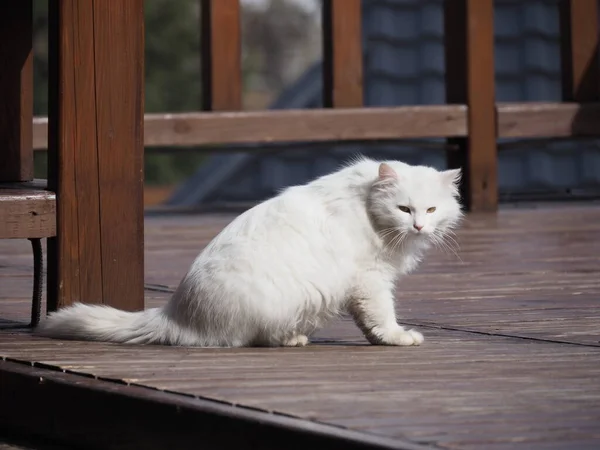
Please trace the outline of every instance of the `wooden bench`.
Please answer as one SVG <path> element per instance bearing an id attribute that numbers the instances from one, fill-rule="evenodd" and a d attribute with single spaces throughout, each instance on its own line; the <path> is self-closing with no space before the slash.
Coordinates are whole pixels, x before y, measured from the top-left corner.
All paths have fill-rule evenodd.
<path id="1" fill-rule="evenodd" d="M 43 256 L 41 239 L 56 236 L 56 197 L 54 193 L 46 190 L 46 180 L 37 180 L 32 182 L 12 183 L 0 183 L 0 239 L 27 239 L 31 240 L 34 257 L 34 273 L 33 294 L 30 326 L 36 326 L 40 319 L 43 278 Z"/>
<path id="2" fill-rule="evenodd" d="M 42 272 L 42 239 L 46 238 L 48 263 L 47 306 L 50 311 L 77 301 L 111 304 L 122 309 L 143 309 L 143 173 L 144 51 L 143 0 L 108 2 L 89 0 L 49 1 L 49 24 L 48 167 L 47 180 L 34 180 L 33 137 L 33 65 L 32 0 L 14 0 L 0 3 L 0 178 L 0 239 L 31 239 L 35 253 L 35 275 L 32 325 L 39 319 Z"/>
<path id="3" fill-rule="evenodd" d="M 0 63 L 2 67 L 0 74 L 0 186 L 0 239 L 30 239 L 34 253 L 34 280 L 32 309 L 30 326 L 36 326 L 40 317 L 43 273 L 43 257 L 41 239 L 56 236 L 56 198 L 54 193 L 47 191 L 45 182 L 33 181 L 33 160 L 32 137 L 33 100 L 32 9 L 31 1 L 23 2 L 5 2 L 0 4 Z"/>

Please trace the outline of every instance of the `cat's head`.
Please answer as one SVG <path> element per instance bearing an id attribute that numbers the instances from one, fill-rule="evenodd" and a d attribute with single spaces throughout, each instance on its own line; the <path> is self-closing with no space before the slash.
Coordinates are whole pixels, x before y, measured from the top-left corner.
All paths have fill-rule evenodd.
<path id="1" fill-rule="evenodd" d="M 430 167 L 420 166 L 409 166 L 401 163 L 387 162 L 380 163 L 377 177 L 371 187 L 368 198 L 369 213 L 379 233 L 388 240 L 401 235 L 403 239 L 439 242 L 444 239 L 451 230 L 457 226 L 463 215 L 459 201 L 459 193 L 458 186 L 461 175 L 461 169 L 438 171 Z"/>

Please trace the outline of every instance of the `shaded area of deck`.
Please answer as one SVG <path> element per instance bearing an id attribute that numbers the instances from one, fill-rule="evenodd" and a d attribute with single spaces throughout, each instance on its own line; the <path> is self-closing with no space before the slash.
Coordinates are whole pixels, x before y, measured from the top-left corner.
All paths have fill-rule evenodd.
<path id="1" fill-rule="evenodd" d="M 470 215 L 460 234 L 460 258 L 434 251 L 418 272 L 401 280 L 398 293 L 399 321 L 419 327 L 425 334 L 425 344 L 417 348 L 370 347 L 350 319 L 339 320 L 314 336 L 307 348 L 263 349 L 197 349 L 148 346 L 142 347 L 80 342 L 62 342 L 31 337 L 25 330 L 0 331 L 0 371 L 4 381 L 20 379 L 21 386 L 45 396 L 34 377 L 60 384 L 66 396 L 74 388 L 94 391 L 92 409 L 118 395 L 204 412 L 205 425 L 174 415 L 164 417 L 194 429 L 187 434 L 208 439 L 219 427 L 218 414 L 242 419 L 237 440 L 258 443 L 261 430 L 271 433 L 273 448 L 295 448 L 307 443 L 297 436 L 312 436 L 313 442 L 329 438 L 328 448 L 348 448 L 352 441 L 357 447 L 473 449 L 589 449 L 600 447 L 600 206 L 587 205 L 501 211 L 498 215 Z M 146 304 L 153 307 L 165 301 L 198 252 L 232 217 L 227 215 L 146 218 Z M 28 241 L 1 241 L 0 250 L 0 324 L 28 320 L 30 305 L 32 261 Z M 139 437 L 145 434 L 158 442 L 159 425 L 150 419 L 137 435 L 123 424 L 118 431 Z M 108 442 L 111 437 L 96 435 L 97 442 Z M 54 418 L 54 429 L 61 429 L 59 416 Z M 81 411 L 99 422 L 98 414 Z M 67 422 L 82 424 L 71 414 Z M 170 421 L 164 432 L 175 432 Z M 178 448 L 188 448 L 182 439 Z M 86 437 L 70 435 L 76 441 Z M 139 418 L 148 418 L 141 409 Z M 4 399 L 17 398 L 4 393 Z"/>

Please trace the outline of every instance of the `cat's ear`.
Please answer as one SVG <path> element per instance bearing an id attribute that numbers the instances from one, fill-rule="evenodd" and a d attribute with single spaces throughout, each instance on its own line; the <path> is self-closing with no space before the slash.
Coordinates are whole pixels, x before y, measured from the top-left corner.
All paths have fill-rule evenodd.
<path id="1" fill-rule="evenodd" d="M 462 175 L 462 171 L 459 167 L 458 169 L 452 169 L 441 172 L 443 181 L 446 186 L 453 188 L 457 188 L 460 182 Z"/>
<path id="2" fill-rule="evenodd" d="M 389 165 L 385 163 L 381 163 L 379 167 L 379 179 L 383 181 L 387 181 L 398 180 L 398 176 L 395 170 Z"/>

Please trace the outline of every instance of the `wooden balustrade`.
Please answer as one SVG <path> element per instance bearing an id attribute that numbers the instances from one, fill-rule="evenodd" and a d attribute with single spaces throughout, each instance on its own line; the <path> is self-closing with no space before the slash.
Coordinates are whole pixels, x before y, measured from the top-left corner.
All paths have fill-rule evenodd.
<path id="1" fill-rule="evenodd" d="M 0 2 L 0 238 L 44 238 L 55 234 L 55 210 L 56 202 L 54 194 L 44 191 L 37 183 L 30 183 L 33 178 L 33 91 L 32 0 L 24 0 L 17 2 Z"/>
<path id="2" fill-rule="evenodd" d="M 143 147 L 308 141 L 358 141 L 445 137 L 455 144 L 448 152 L 448 164 L 465 168 L 463 191 L 466 204 L 472 211 L 495 211 L 498 200 L 497 138 L 599 136 L 600 111 L 598 65 L 598 6 L 596 0 L 561 0 L 563 103 L 495 103 L 494 85 L 493 0 L 447 0 L 445 5 L 447 105 L 363 108 L 363 77 L 360 0 L 324 0 L 323 5 L 323 109 L 242 112 L 240 5 L 238 0 L 202 0 L 202 46 L 203 112 L 176 114 L 143 114 L 143 0 L 51 0 L 50 60 L 51 71 L 49 119 L 31 117 L 31 0 L 0 3 L 0 63 L 0 94 L 4 102 L 0 107 L 0 181 L 24 181 L 32 178 L 32 149 L 49 149 L 49 188 L 58 194 L 57 237 L 49 242 L 49 304 L 52 309 L 78 300 L 105 303 L 129 310 L 143 307 L 143 250 L 142 167 Z"/>

